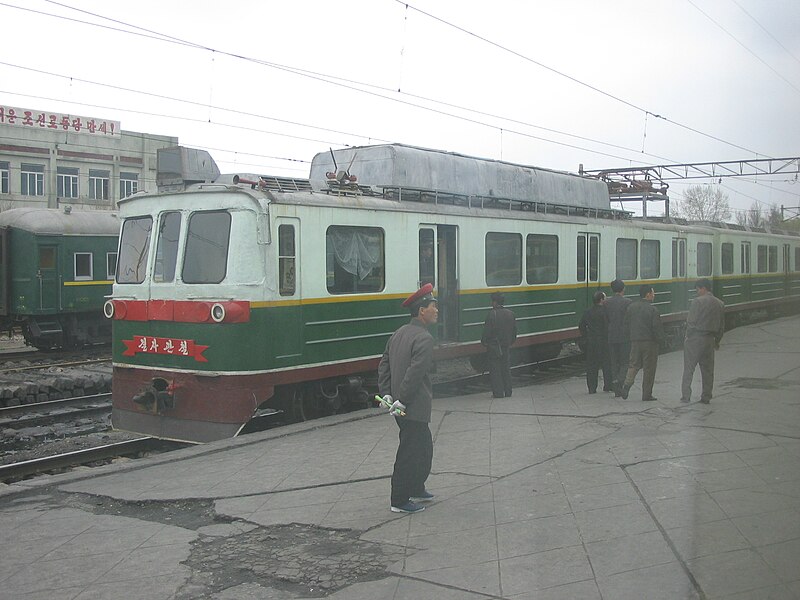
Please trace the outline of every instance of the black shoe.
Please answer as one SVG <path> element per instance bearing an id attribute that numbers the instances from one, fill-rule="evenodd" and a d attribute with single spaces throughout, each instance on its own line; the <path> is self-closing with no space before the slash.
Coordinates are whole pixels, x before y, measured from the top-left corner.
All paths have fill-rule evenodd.
<path id="1" fill-rule="evenodd" d="M 689 403 L 690 401 L 690 399 L 688 398 L 683 398 L 683 396 L 680 400 L 680 402 L 685 403 Z"/>
<path id="2" fill-rule="evenodd" d="M 650 401 L 657 401 L 657 398 L 653 396 L 648 397 L 650 398 L 644 398 L 641 400 L 647 402 Z"/>
<path id="3" fill-rule="evenodd" d="M 591 394 L 595 394 L 598 392 L 595 390 L 589 390 L 588 393 Z"/>
<path id="4" fill-rule="evenodd" d="M 614 389 L 610 387 L 604 387 L 603 390 L 603 392 L 610 392 L 614 391 Z"/>
<path id="5" fill-rule="evenodd" d="M 432 501 L 435 497 L 435 495 L 429 491 L 425 490 L 422 494 L 413 496 L 410 497 L 410 501 L 414 503 L 428 502 Z"/>
<path id="6" fill-rule="evenodd" d="M 511 391 L 507 391 L 509 392 L 506 392 L 505 397 L 510 397 L 512 396 L 512 392 Z"/>
<path id="7" fill-rule="evenodd" d="M 390 507 L 392 512 L 403 513 L 414 513 L 424 511 L 425 507 L 419 504 L 413 502 L 409 500 L 408 502 L 400 506 L 395 506 L 393 505 Z"/>
<path id="8" fill-rule="evenodd" d="M 504 398 L 504 396 L 503 395 L 499 395 L 493 394 L 492 398 Z"/>
<path id="9" fill-rule="evenodd" d="M 701 398 L 700 402 L 705 404 L 709 404 L 710 403 L 710 399 L 705 399 Z"/>
<path id="10" fill-rule="evenodd" d="M 623 400 L 627 400 L 629 395 L 630 387 L 628 386 L 623 386 L 619 396 L 621 396 Z"/>

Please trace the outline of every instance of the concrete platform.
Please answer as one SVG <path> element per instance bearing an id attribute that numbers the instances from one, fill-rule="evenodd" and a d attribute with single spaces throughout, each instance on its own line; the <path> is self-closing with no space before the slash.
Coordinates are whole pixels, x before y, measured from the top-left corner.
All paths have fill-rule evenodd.
<path id="1" fill-rule="evenodd" d="M 389 512 L 389 479 L 398 437 L 394 421 L 378 409 L 334 417 L 160 456 L 6 486 L 0 493 L 0 597 L 19 599 L 262 599 L 327 597 L 337 599 L 684 599 L 800 599 L 800 317 L 792 317 L 729 331 L 717 356 L 716 394 L 710 405 L 679 403 L 682 353 L 661 355 L 654 393 L 661 401 L 641 403 L 638 384 L 626 402 L 607 394 L 588 395 L 583 379 L 514 390 L 514 398 L 494 400 L 486 394 L 434 401 L 435 457 L 428 486 L 437 499 L 420 514 L 400 515 Z"/>

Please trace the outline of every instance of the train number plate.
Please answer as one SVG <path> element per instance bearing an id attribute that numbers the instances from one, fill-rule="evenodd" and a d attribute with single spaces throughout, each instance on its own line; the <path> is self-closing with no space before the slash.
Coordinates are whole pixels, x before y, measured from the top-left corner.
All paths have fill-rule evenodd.
<path id="1" fill-rule="evenodd" d="M 123 356 L 134 356 L 138 353 L 168 355 L 192 357 L 199 362 L 209 362 L 202 354 L 209 346 L 196 344 L 194 340 L 167 338 L 147 336 L 134 336 L 132 340 L 122 340 L 126 347 Z"/>

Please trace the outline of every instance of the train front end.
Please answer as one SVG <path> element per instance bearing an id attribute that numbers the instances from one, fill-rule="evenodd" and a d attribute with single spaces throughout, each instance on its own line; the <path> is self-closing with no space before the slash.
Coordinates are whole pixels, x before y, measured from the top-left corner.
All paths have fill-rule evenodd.
<path id="1" fill-rule="evenodd" d="M 208 184 L 191 186 L 186 191 L 134 196 L 120 203 L 121 230 L 117 273 L 113 294 L 104 307 L 105 316 L 113 321 L 113 400 L 112 423 L 114 428 L 167 439 L 201 442 L 232 437 L 247 423 L 260 403 L 273 394 L 263 363 L 265 337 L 262 325 L 254 322 L 251 306 L 269 295 L 274 283 L 265 270 L 265 255 L 269 244 L 268 205 L 265 193 L 233 185 Z"/>

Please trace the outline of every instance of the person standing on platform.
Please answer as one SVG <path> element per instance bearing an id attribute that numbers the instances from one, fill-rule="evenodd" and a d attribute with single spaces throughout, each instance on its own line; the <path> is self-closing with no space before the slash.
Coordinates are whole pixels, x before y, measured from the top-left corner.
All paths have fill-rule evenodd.
<path id="1" fill-rule="evenodd" d="M 654 288 L 648 284 L 642 284 L 639 290 L 639 300 L 631 303 L 625 314 L 624 323 L 624 331 L 631 343 L 630 359 L 627 373 L 621 395 L 623 399 L 627 399 L 631 387 L 639 370 L 643 369 L 642 392 L 642 401 L 653 401 L 658 400 L 652 394 L 660 345 L 665 339 L 659 311 L 652 303 L 655 297 Z"/>
<path id="2" fill-rule="evenodd" d="M 605 305 L 608 318 L 608 339 L 610 366 L 614 384 L 615 397 L 620 397 L 629 364 L 630 352 L 630 342 L 623 334 L 623 327 L 625 312 L 632 301 L 624 296 L 625 284 L 621 279 L 616 279 L 610 283 L 613 295 L 605 301 Z"/>
<path id="3" fill-rule="evenodd" d="M 434 369 L 433 355 L 434 339 L 427 328 L 438 321 L 438 302 L 432 294 L 433 286 L 428 282 L 403 302 L 403 306 L 410 310 L 411 320 L 394 332 L 388 341 L 378 368 L 378 388 L 384 399 L 405 411 L 405 416 L 395 416 L 399 431 L 399 443 L 391 481 L 391 512 L 415 513 L 425 509 L 419 502 L 431 501 L 435 496 L 426 490 L 425 483 L 430 473 L 433 455 L 433 443 L 429 426 L 432 408 L 432 388 L 430 374 Z"/>
<path id="4" fill-rule="evenodd" d="M 492 309 L 485 320 L 481 344 L 487 348 L 487 352 L 490 381 L 494 398 L 512 397 L 512 387 L 510 369 L 510 348 L 517 336 L 516 318 L 513 312 L 504 306 L 505 297 L 502 293 L 496 292 L 491 295 Z"/>
<path id="5" fill-rule="evenodd" d="M 712 396 L 714 376 L 715 349 L 718 349 L 724 333 L 724 303 L 712 294 L 712 285 L 709 279 L 701 278 L 695 284 L 698 296 L 690 303 L 686 326 L 686 335 L 684 343 L 684 367 L 682 381 L 682 393 L 681 402 L 689 403 L 691 395 L 691 385 L 696 366 L 700 366 L 702 385 L 701 402 L 708 404 Z"/>
<path id="6" fill-rule="evenodd" d="M 608 320 L 606 308 L 604 304 L 606 297 L 602 291 L 596 291 L 592 297 L 593 305 L 585 311 L 579 324 L 579 328 L 585 341 L 586 365 L 586 380 L 589 394 L 596 394 L 598 384 L 598 372 L 602 367 L 603 375 L 604 391 L 613 391 L 613 378 L 608 355 Z"/>

